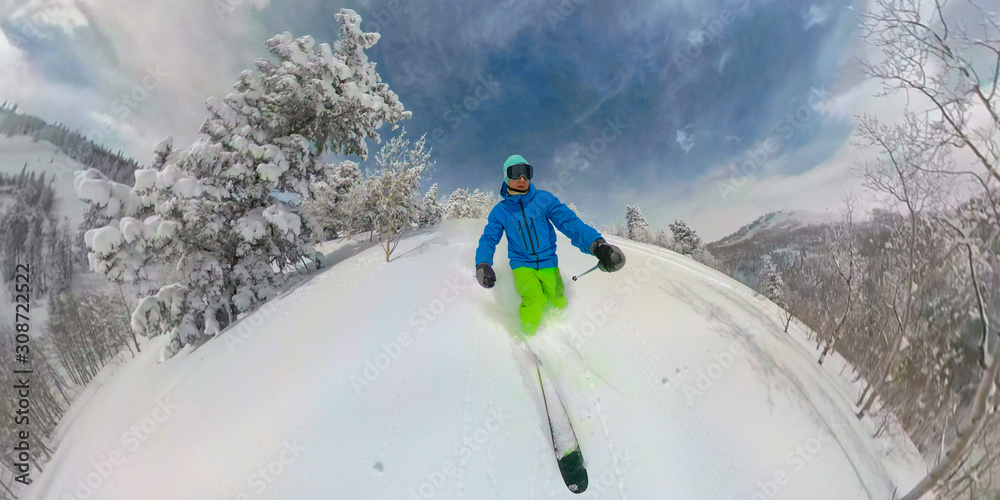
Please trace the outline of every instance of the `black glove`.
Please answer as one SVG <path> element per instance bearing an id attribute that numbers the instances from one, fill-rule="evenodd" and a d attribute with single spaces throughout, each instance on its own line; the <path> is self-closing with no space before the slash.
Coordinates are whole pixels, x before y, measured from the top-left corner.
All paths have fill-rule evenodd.
<path id="1" fill-rule="evenodd" d="M 599 238 L 592 243 L 590 250 L 592 254 L 596 256 L 599 261 L 598 268 L 605 272 L 614 272 L 623 268 L 625 264 L 625 256 L 618 247 L 608 244 L 603 238 Z"/>
<path id="2" fill-rule="evenodd" d="M 481 263 L 476 266 L 476 273 L 477 279 L 480 285 L 487 289 L 493 287 L 496 281 L 496 276 L 494 271 L 490 265 L 485 263 Z"/>

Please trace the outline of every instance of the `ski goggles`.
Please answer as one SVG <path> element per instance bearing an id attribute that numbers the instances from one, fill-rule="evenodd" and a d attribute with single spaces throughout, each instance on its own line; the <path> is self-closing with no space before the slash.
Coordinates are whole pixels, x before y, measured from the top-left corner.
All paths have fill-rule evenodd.
<path id="1" fill-rule="evenodd" d="M 507 168 L 507 178 L 513 180 L 519 179 L 522 175 L 528 180 L 532 180 L 533 170 L 533 166 L 526 164 L 516 164 L 518 165 L 513 165 Z"/>

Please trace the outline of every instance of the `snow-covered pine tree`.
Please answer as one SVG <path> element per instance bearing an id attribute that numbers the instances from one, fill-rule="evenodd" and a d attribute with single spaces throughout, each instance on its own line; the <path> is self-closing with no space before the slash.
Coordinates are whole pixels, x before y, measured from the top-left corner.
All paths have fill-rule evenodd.
<path id="1" fill-rule="evenodd" d="M 342 219 L 343 235 L 357 235 L 365 233 L 372 233 L 377 229 L 375 225 L 374 214 L 370 211 L 370 207 L 368 202 L 371 183 L 368 178 L 362 177 L 361 181 L 340 201 L 338 211 Z"/>
<path id="2" fill-rule="evenodd" d="M 696 252 L 702 248 L 702 243 L 701 239 L 694 230 L 689 227 L 686 223 L 680 220 L 676 220 L 669 225 L 674 241 L 675 251 L 684 255 L 693 256 Z"/>
<path id="3" fill-rule="evenodd" d="M 140 189 L 115 182 L 96 169 L 76 172 L 74 183 L 76 193 L 88 206 L 82 227 L 99 220 L 107 220 L 106 225 L 98 225 L 84 231 L 84 242 L 88 250 L 88 260 L 91 270 L 114 283 L 128 283 L 136 285 L 138 293 L 144 293 L 157 286 L 151 273 L 155 256 L 164 261 L 166 247 L 178 226 L 176 222 L 168 222 L 156 215 L 154 207 L 156 199 L 151 192 L 152 186 Z M 171 169 L 164 179 L 172 173 L 175 177 L 170 180 L 192 182 L 190 178 L 183 178 L 179 170 Z M 153 183 L 159 173 L 155 170 L 146 169 L 152 173 Z"/>
<path id="4" fill-rule="evenodd" d="M 761 265 L 757 275 L 757 290 L 770 300 L 776 304 L 782 305 L 784 283 L 770 255 L 765 254 L 762 258 Z"/>
<path id="5" fill-rule="evenodd" d="M 438 199 L 438 184 L 434 183 L 424 196 L 421 205 L 418 223 L 419 227 L 424 227 L 437 224 L 443 219 L 444 209 L 441 205 Z"/>
<path id="6" fill-rule="evenodd" d="M 336 14 L 342 36 L 332 48 L 327 44 L 316 45 L 311 36 L 294 39 L 286 32 L 266 42 L 273 59 L 258 60 L 257 71 L 244 71 L 228 96 L 207 101 L 210 116 L 201 129 L 205 136 L 187 150 L 168 159 L 161 169 L 137 170 L 135 185 L 125 191 L 103 180 L 121 204 L 135 213 L 152 208 L 155 214 L 140 221 L 123 210 L 122 217 L 87 233 L 93 269 L 103 274 L 123 278 L 136 277 L 135 267 L 145 267 L 148 256 L 172 252 L 184 256 L 184 266 L 189 272 L 187 282 L 160 286 L 156 293 L 141 300 L 133 315 L 133 325 L 138 331 L 168 333 L 173 337 L 166 356 L 200 338 L 215 335 L 242 314 L 275 295 L 284 278 L 277 271 L 317 257 L 310 239 L 316 225 L 270 195 L 276 191 L 294 193 L 307 200 L 312 194 L 311 184 L 332 174 L 319 158 L 326 153 L 367 156 L 366 138 L 380 139 L 377 129 L 385 122 L 393 123 L 411 117 L 395 95 L 381 79 L 363 51 L 378 42 L 379 34 L 360 31 L 361 17 L 346 8 Z M 93 173 L 80 181 L 78 191 L 86 200 L 89 190 L 101 191 Z M 147 241 L 161 246 L 151 249 Z"/>
<path id="7" fill-rule="evenodd" d="M 469 218 L 473 217 L 470 205 L 470 196 L 467 190 L 463 188 L 458 188 L 450 194 L 445 206 L 445 219 L 452 219 Z"/>
<path id="8" fill-rule="evenodd" d="M 332 173 L 326 180 L 315 182 L 312 187 L 313 191 L 311 197 L 304 202 L 304 211 L 315 219 L 319 228 L 323 229 L 323 235 L 316 235 L 318 240 L 343 237 L 357 229 L 354 218 L 356 214 L 354 208 L 359 203 L 353 203 L 356 192 L 364 181 L 358 162 L 351 160 L 344 160 L 333 169 Z"/>
<path id="9" fill-rule="evenodd" d="M 580 216 L 579 211 L 575 204 L 571 202 L 567 205 L 570 210 L 578 217 Z"/>
<path id="10" fill-rule="evenodd" d="M 418 225 L 420 204 L 415 197 L 421 178 L 421 174 L 432 166 L 424 135 L 413 144 L 405 137 L 405 130 L 381 148 L 375 157 L 375 163 L 379 168 L 368 180 L 367 202 L 368 212 L 372 215 L 374 224 L 378 228 L 387 262 L 398 243 L 404 230 Z"/>
<path id="11" fill-rule="evenodd" d="M 652 238 L 651 243 L 664 248 L 671 248 L 672 244 L 672 240 L 667 234 L 665 230 L 661 228 L 658 228 Z"/>
<path id="12" fill-rule="evenodd" d="M 603 234 L 607 234 L 622 237 L 627 237 L 627 231 L 624 225 L 620 222 L 617 222 L 609 226 L 604 224 L 599 231 Z"/>
<path id="13" fill-rule="evenodd" d="M 626 211 L 626 237 L 634 241 L 645 242 L 649 239 L 649 225 L 641 213 L 638 206 L 632 205 L 628 205 Z"/>
<path id="14" fill-rule="evenodd" d="M 330 178 L 330 186 L 339 196 L 348 193 L 363 181 L 363 176 L 361 172 L 359 163 L 352 160 L 345 160 L 338 165 L 334 170 Z"/>
<path id="15" fill-rule="evenodd" d="M 18 175 L 0 174 L 0 232 L 0 269 L 4 270 L 0 283 L 6 283 L 15 276 L 18 265 L 25 265 L 37 270 L 32 277 L 32 290 L 38 293 L 60 292 L 68 286 L 75 260 L 65 252 L 73 246 L 67 232 L 68 225 L 60 222 L 51 211 L 56 198 L 53 185 L 54 177 L 28 169 L 26 163 Z"/>
<path id="16" fill-rule="evenodd" d="M 496 196 L 491 192 L 486 192 L 476 189 L 469 197 L 469 217 L 474 218 L 486 219 L 490 212 L 497 202 Z"/>

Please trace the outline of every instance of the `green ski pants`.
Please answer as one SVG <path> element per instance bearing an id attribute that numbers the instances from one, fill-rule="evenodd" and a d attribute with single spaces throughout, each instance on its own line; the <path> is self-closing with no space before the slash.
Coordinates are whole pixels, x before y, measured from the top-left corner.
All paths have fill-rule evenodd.
<path id="1" fill-rule="evenodd" d="M 534 335 L 539 326 L 541 318 L 546 308 L 550 304 L 557 309 L 564 309 L 567 305 L 567 300 L 564 294 L 564 285 L 558 267 L 548 268 L 538 270 L 526 267 L 513 268 L 514 281 L 515 287 L 522 299 L 519 311 L 524 334 L 530 337 Z"/>

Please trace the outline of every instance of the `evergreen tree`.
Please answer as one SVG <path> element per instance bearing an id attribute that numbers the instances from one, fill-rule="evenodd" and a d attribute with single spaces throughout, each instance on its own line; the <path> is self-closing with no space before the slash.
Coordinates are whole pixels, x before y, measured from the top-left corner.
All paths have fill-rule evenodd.
<path id="1" fill-rule="evenodd" d="M 444 209 L 438 201 L 438 184 L 434 183 L 424 196 L 421 205 L 419 217 L 419 227 L 425 227 L 439 223 L 443 219 Z"/>
<path id="2" fill-rule="evenodd" d="M 471 218 L 477 218 L 486 219 L 492 209 L 498 201 L 495 195 L 491 192 L 485 192 L 477 189 L 469 196 L 469 213 Z"/>
<path id="3" fill-rule="evenodd" d="M 665 230 L 661 228 L 659 228 L 652 237 L 651 243 L 664 248 L 671 248 L 672 244 L 672 240 L 667 234 Z"/>
<path id="4" fill-rule="evenodd" d="M 641 213 L 638 207 L 634 205 L 628 205 L 626 211 L 626 220 L 627 224 L 626 231 L 626 237 L 635 241 L 642 242 L 646 242 L 649 238 L 649 225 Z"/>
<path id="5" fill-rule="evenodd" d="M 769 255 L 763 255 L 762 262 L 757 277 L 757 290 L 763 294 L 770 300 L 776 304 L 781 305 L 784 287 L 784 283 L 781 276 Z"/>
<path id="6" fill-rule="evenodd" d="M 696 234 L 694 230 L 689 227 L 682 220 L 675 220 L 669 227 L 672 233 L 675 249 L 679 253 L 689 256 L 694 256 L 698 251 L 702 249 L 702 242 L 700 237 Z"/>
<path id="7" fill-rule="evenodd" d="M 354 203 L 357 194 L 364 181 L 358 162 L 351 160 L 345 160 L 335 167 L 332 174 L 325 180 L 313 183 L 312 188 L 313 192 L 303 205 L 306 213 L 315 218 L 318 228 L 322 229 L 322 234 L 317 235 L 318 242 L 329 238 L 337 238 L 345 236 L 358 229 L 356 222 L 357 214 L 355 208 L 360 203 Z"/>
<path id="8" fill-rule="evenodd" d="M 167 157 L 160 168 L 136 171 L 134 187 L 114 183 L 93 169 L 81 178 L 76 191 L 89 202 L 109 205 L 116 218 L 108 225 L 86 233 L 92 267 L 111 279 L 130 280 L 146 278 L 151 256 L 162 262 L 169 256 L 183 256 L 188 281 L 161 286 L 140 302 L 131 319 L 136 330 L 168 333 L 172 336 L 167 355 L 200 338 L 214 335 L 244 313 L 275 295 L 285 279 L 279 271 L 311 259 L 319 261 L 312 244 L 316 221 L 271 196 L 276 190 L 309 199 L 314 183 L 333 174 L 319 159 L 326 153 L 367 157 L 366 138 L 380 139 L 377 129 L 385 122 L 395 123 L 411 116 L 381 79 L 363 51 L 377 43 L 378 34 L 361 32 L 359 15 L 345 8 L 336 15 L 342 35 L 332 50 L 328 44 L 317 45 L 309 35 L 294 40 L 287 32 L 266 42 L 273 59 L 258 60 L 257 71 L 244 71 L 229 96 L 208 101 L 209 118 L 200 131 L 206 136 L 181 153 Z"/>
<path id="9" fill-rule="evenodd" d="M 463 188 L 458 188 L 450 194 L 445 207 L 445 219 L 473 218 L 474 214 L 470 205 L 470 196 L 467 190 Z"/>

